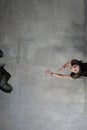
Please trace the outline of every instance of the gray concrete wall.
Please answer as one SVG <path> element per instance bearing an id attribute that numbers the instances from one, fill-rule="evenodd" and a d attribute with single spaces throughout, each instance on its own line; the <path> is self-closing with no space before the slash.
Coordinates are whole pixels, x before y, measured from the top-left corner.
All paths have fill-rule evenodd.
<path id="1" fill-rule="evenodd" d="M 22 0 L 0 0 L 0 49 L 2 49 L 4 53 L 3 59 L 0 59 L 0 63 L 5 62 L 6 66 L 5 68 L 11 73 L 12 77 L 9 82 L 13 85 L 14 90 L 11 94 L 7 94 L 0 91 L 0 130 L 62 130 L 87 130 L 86 105 L 86 79 L 69 80 L 54 78 L 48 76 L 44 73 L 46 69 L 51 69 L 55 71 L 62 65 L 66 62 L 74 58 L 82 60 L 87 61 L 86 55 L 87 55 L 86 47 L 87 47 L 85 39 L 85 6 L 83 0 Z M 65 72 L 70 73 L 68 70 Z"/>

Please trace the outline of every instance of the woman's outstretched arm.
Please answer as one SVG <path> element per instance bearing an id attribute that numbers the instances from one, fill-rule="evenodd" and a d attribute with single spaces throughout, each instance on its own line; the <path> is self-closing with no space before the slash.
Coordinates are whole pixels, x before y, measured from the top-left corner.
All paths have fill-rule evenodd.
<path id="1" fill-rule="evenodd" d="M 64 75 L 53 72 L 49 70 L 47 70 L 46 73 L 54 77 L 56 77 L 66 79 L 71 79 L 73 78 L 69 75 Z"/>

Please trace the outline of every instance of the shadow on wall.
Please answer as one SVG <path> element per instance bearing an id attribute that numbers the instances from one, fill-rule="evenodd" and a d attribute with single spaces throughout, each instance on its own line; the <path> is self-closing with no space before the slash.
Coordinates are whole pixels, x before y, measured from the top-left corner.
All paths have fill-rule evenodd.
<path id="1" fill-rule="evenodd" d="M 0 58 L 4 57 L 3 56 L 3 52 L 4 51 L 0 50 Z"/>
<path id="2" fill-rule="evenodd" d="M 11 92 L 13 89 L 11 85 L 7 83 L 9 82 L 8 81 L 11 77 L 10 73 L 7 72 L 4 67 L 5 65 L 6 64 L 1 64 L 0 67 L 0 90 L 1 90 L 7 93 L 11 93 Z M 3 56 L 3 52 L 4 51 L 0 50 L 0 58 L 4 57 Z"/>

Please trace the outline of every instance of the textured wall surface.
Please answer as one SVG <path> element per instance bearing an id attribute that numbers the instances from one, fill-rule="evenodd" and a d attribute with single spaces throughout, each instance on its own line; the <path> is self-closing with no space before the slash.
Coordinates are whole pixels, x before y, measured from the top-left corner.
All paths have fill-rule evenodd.
<path id="1" fill-rule="evenodd" d="M 85 35 L 86 31 L 86 19 L 85 14 L 86 8 L 83 0 L 0 0 L 0 48 L 4 53 L 3 59 L 0 59 L 0 63 L 6 62 L 6 69 L 11 73 L 12 77 L 9 82 L 13 85 L 14 90 L 11 94 L 7 94 L 0 91 L 0 130 L 87 130 L 86 104 L 87 100 L 86 93 L 86 78 L 74 80 L 67 80 L 63 79 L 53 78 L 49 76 L 44 73 L 46 69 L 50 69 L 56 72 L 61 65 L 70 60 L 74 58 L 81 59 L 79 60 L 87 61 L 87 48 Z M 70 73 L 68 69 L 67 71 L 63 72 Z"/>

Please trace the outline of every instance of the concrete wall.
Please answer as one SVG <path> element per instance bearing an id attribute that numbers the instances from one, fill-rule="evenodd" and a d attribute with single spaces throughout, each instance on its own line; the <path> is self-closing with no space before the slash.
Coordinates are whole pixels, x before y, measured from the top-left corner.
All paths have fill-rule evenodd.
<path id="1" fill-rule="evenodd" d="M 85 6 L 83 0 L 0 0 L 0 49 L 2 49 L 4 53 L 3 59 L 0 59 L 0 63 L 5 62 L 6 64 L 6 69 L 11 73 L 12 77 L 9 82 L 13 85 L 14 90 L 11 94 L 7 94 L 0 91 L 0 130 L 62 130 L 87 130 L 86 105 L 86 78 L 82 79 L 72 80 L 67 80 L 63 79 L 53 78 L 49 76 L 44 73 L 46 69 L 51 69 L 55 71 L 62 65 L 66 62 L 74 58 L 86 61 L 87 60 L 86 56 L 87 54 L 86 47 L 87 47 L 85 39 Z M 65 72 L 70 73 L 68 70 Z"/>

